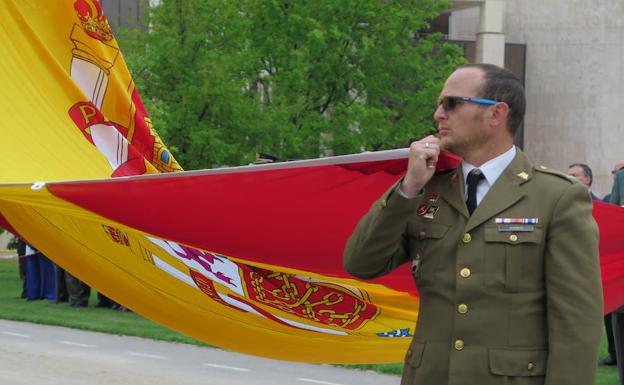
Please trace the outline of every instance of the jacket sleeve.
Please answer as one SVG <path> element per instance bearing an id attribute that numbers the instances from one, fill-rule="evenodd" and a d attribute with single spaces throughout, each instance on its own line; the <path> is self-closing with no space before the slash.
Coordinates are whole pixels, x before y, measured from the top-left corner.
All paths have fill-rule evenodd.
<path id="1" fill-rule="evenodd" d="M 409 199 L 403 197 L 396 190 L 398 182 L 372 205 L 368 212 L 360 221 L 347 242 L 344 252 L 343 263 L 347 272 L 356 277 L 364 279 L 371 279 L 389 273 L 397 267 L 410 259 L 408 247 L 408 235 L 406 229 L 410 216 L 414 214 L 416 205 L 422 195 Z"/>
<path id="2" fill-rule="evenodd" d="M 603 323 L 603 303 L 598 248 L 598 228 L 592 216 L 592 205 L 584 185 L 574 183 L 567 188 L 555 206 L 546 241 L 545 270 L 549 351 L 545 385 L 589 385 L 594 383 L 597 358 Z"/>

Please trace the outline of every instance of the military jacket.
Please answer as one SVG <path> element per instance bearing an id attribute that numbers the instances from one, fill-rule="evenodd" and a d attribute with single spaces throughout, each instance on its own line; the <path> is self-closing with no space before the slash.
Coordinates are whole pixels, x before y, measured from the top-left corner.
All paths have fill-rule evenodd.
<path id="1" fill-rule="evenodd" d="M 620 170 L 615 173 L 613 186 L 610 198 L 610 203 L 622 206 L 624 206 L 624 170 Z"/>
<path id="2" fill-rule="evenodd" d="M 344 265 L 349 273 L 359 278 L 370 279 L 389 273 L 401 264 L 411 264 L 420 299 L 420 309 L 413 339 L 406 355 L 402 385 L 505 385 L 510 384 L 589 385 L 594 383 L 598 349 L 602 328 L 602 292 L 599 266 L 597 226 L 591 214 L 592 204 L 584 186 L 562 174 L 543 167 L 534 167 L 522 152 L 518 151 L 514 159 L 490 189 L 470 217 L 464 199 L 464 179 L 460 169 L 435 175 L 416 198 L 407 199 L 397 193 L 395 185 L 374 204 L 355 229 L 345 248 Z"/>

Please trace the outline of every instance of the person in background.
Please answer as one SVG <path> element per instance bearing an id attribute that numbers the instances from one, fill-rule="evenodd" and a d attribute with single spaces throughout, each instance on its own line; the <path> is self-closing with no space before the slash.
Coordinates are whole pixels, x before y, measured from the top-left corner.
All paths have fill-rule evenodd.
<path id="1" fill-rule="evenodd" d="M 57 291 L 57 303 L 68 302 L 71 307 L 87 307 L 89 301 L 91 289 L 88 285 L 59 266 L 57 266 L 56 269 Z"/>
<path id="2" fill-rule="evenodd" d="M 98 300 L 96 304 L 96 307 L 106 308 L 110 308 L 121 312 L 130 312 L 130 309 L 129 309 L 122 305 L 116 302 L 102 294 L 103 293 L 98 292 L 97 295 Z"/>
<path id="3" fill-rule="evenodd" d="M 55 271 L 56 281 L 56 303 L 68 302 L 69 298 L 69 294 L 67 289 L 66 278 L 64 269 L 57 265 Z"/>
<path id="4" fill-rule="evenodd" d="M 16 249 L 18 257 L 19 275 L 22 284 L 22 288 L 20 298 L 24 299 L 27 297 L 26 290 L 26 260 L 24 257 L 26 254 L 26 243 L 20 238 L 15 237 L 17 241 L 16 245 Z"/>
<path id="5" fill-rule="evenodd" d="M 26 270 L 26 300 L 33 300 L 47 299 L 53 301 L 56 299 L 56 287 L 55 264 L 44 255 L 33 247 L 27 244 L 25 248 Z"/>
<path id="6" fill-rule="evenodd" d="M 620 206 L 624 206 L 624 160 L 615 163 L 612 173 L 614 178 L 612 189 L 610 195 L 610 203 L 615 204 Z"/>
<path id="7" fill-rule="evenodd" d="M 593 174 L 591 168 L 587 164 L 581 163 L 574 163 L 569 166 L 567 174 L 576 177 L 581 183 L 587 187 L 592 200 L 600 200 L 600 198 L 594 194 L 591 190 L 593 179 Z"/>
<path id="8" fill-rule="evenodd" d="M 612 314 L 612 322 L 614 338 L 616 350 L 618 373 L 619 371 L 620 384 L 624 385 L 624 306 L 615 310 Z M 612 173 L 614 178 L 610 198 L 610 203 L 624 207 L 624 160 L 615 163 Z"/>
<path id="9" fill-rule="evenodd" d="M 604 315 L 604 323 L 608 346 L 607 351 L 608 351 L 608 355 L 598 361 L 599 365 L 604 366 L 614 366 L 617 364 L 616 353 L 612 323 L 612 313 Z M 591 169 L 587 164 L 581 163 L 572 163 L 568 169 L 568 175 L 573 176 L 588 188 L 592 200 L 603 201 L 591 191 L 591 187 L 593 180 L 593 174 Z"/>
<path id="10" fill-rule="evenodd" d="M 91 290 L 91 288 L 85 283 L 67 271 L 65 271 L 65 280 L 67 288 L 69 305 L 72 307 L 86 307 L 88 306 Z"/>

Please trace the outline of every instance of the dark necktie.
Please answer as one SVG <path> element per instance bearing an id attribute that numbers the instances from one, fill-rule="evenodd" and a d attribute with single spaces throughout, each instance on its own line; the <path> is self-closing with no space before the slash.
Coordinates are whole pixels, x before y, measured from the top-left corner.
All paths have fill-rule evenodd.
<path id="1" fill-rule="evenodd" d="M 475 168 L 469 172 L 466 183 L 467 187 L 467 198 L 466 205 L 471 216 L 477 206 L 477 201 L 476 197 L 477 187 L 478 183 L 484 178 L 484 176 L 480 169 Z"/>

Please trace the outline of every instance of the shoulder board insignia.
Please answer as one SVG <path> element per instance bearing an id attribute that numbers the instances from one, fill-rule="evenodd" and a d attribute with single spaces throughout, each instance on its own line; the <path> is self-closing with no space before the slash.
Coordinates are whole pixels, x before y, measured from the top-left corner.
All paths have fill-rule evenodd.
<path id="1" fill-rule="evenodd" d="M 575 180 L 577 179 L 572 177 L 572 178 L 568 175 L 564 173 L 547 167 L 542 165 L 541 165 L 534 167 L 534 169 L 539 172 L 559 177 L 571 183 L 573 183 L 578 180 Z"/>

